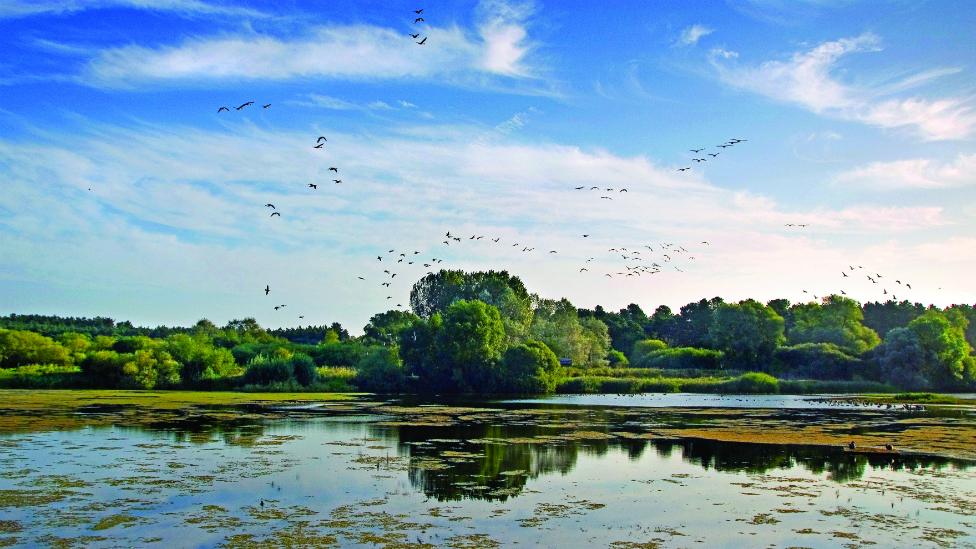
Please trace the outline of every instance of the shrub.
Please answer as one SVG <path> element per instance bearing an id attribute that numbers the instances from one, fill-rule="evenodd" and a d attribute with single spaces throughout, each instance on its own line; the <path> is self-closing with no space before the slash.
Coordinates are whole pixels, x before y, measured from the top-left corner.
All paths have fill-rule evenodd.
<path id="1" fill-rule="evenodd" d="M 846 353 L 837 345 L 830 343 L 804 343 L 797 345 L 777 348 L 774 356 L 778 364 L 777 372 L 781 375 L 803 379 L 819 379 L 848 380 L 862 371 L 862 361 L 857 358 Z"/>
<path id="2" fill-rule="evenodd" d="M 659 339 L 647 339 L 636 342 L 634 345 L 631 354 L 631 358 L 634 363 L 637 363 L 650 353 L 663 350 L 667 348 L 667 344 L 663 341 Z"/>
<path id="3" fill-rule="evenodd" d="M 634 361 L 634 366 L 643 368 L 688 369 L 700 369 L 713 370 L 718 369 L 722 366 L 723 353 L 719 351 L 689 347 L 679 347 L 677 348 L 668 348 L 648 353 L 638 361 Z"/>
<path id="4" fill-rule="evenodd" d="M 723 388 L 730 389 L 727 392 L 747 394 L 773 394 L 779 392 L 779 380 L 768 374 L 756 372 L 748 372 L 731 381 L 726 383 Z"/>
<path id="5" fill-rule="evenodd" d="M 621 352 L 612 348 L 607 355 L 607 359 L 611 367 L 626 367 L 629 365 L 629 361 L 625 355 Z"/>
<path id="6" fill-rule="evenodd" d="M 375 347 L 357 363 L 355 372 L 356 376 L 355 383 L 360 389 L 377 393 L 389 394 L 402 392 L 406 385 L 406 376 L 398 355 L 396 346 L 388 347 Z"/>
<path id="7" fill-rule="evenodd" d="M 317 373 L 316 366 L 312 358 L 305 354 L 297 353 L 289 361 L 292 369 L 292 373 L 296 381 L 305 388 L 311 385 L 317 380 Z"/>
<path id="8" fill-rule="evenodd" d="M 258 355 L 249 362 L 243 377 L 243 383 L 247 385 L 268 385 L 277 382 L 285 382 L 291 379 L 293 374 L 292 368 L 289 360 L 280 358 L 269 358 L 264 355 Z"/>

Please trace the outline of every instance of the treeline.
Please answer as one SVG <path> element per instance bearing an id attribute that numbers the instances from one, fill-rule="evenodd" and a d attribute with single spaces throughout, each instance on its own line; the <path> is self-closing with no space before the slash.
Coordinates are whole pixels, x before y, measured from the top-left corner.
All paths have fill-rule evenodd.
<path id="1" fill-rule="evenodd" d="M 409 296 L 412 312 L 393 310 L 374 315 L 357 338 L 339 324 L 266 330 L 253 319 L 234 320 L 221 327 L 203 319 L 191 327 L 143 328 L 105 318 L 71 318 L 35 315 L 0 316 L 0 384 L 7 386 L 73 386 L 139 388 L 243 389 L 466 393 L 540 393 L 599 387 L 700 387 L 704 390 L 769 390 L 775 380 L 819 380 L 835 382 L 880 382 L 906 389 L 965 390 L 976 387 L 976 361 L 973 356 L 976 311 L 968 304 L 941 309 L 907 302 L 865 303 L 834 295 L 817 302 L 793 304 L 785 300 L 725 302 L 719 298 L 688 303 L 676 312 L 662 305 L 648 315 L 635 303 L 616 312 L 575 308 L 568 300 L 549 300 L 528 292 L 520 280 L 506 272 L 439 271 L 416 282 Z M 636 373 L 609 381 L 604 372 L 707 372 L 708 381 L 651 381 Z M 750 375 L 733 379 L 732 372 L 759 372 L 767 376 Z"/>

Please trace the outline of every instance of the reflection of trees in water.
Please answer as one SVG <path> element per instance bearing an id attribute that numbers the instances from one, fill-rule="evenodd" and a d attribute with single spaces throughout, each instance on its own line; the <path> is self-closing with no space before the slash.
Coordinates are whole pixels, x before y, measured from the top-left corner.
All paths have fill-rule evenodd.
<path id="1" fill-rule="evenodd" d="M 471 498 L 503 501 L 521 492 L 529 478 L 535 478 L 548 473 L 568 473 L 574 468 L 581 446 L 575 442 L 541 444 L 477 442 L 473 443 L 438 442 L 419 445 L 410 443 L 423 443 L 432 440 L 459 440 L 493 438 L 528 438 L 553 434 L 553 429 L 534 426 L 521 426 L 505 427 L 481 425 L 465 425 L 448 427 L 399 427 L 400 443 L 409 449 L 410 464 L 409 477 L 411 484 L 420 489 L 427 495 L 443 501 Z M 444 451 L 465 452 L 473 455 L 453 458 Z M 449 466 L 441 470 L 436 467 L 439 462 Z M 603 454 L 609 448 L 604 443 Z M 427 464 L 434 464 L 434 468 L 426 468 Z"/>
<path id="2" fill-rule="evenodd" d="M 442 501 L 466 499 L 503 500 L 521 493 L 529 479 L 552 473 L 566 474 L 573 470 L 581 453 L 602 456 L 614 449 L 622 451 L 632 460 L 637 460 L 651 447 L 661 457 L 670 457 L 677 449 L 685 461 L 722 472 L 745 472 L 756 474 L 799 467 L 841 483 L 862 478 L 869 467 L 877 469 L 910 470 L 921 468 L 941 469 L 951 464 L 964 467 L 966 463 L 942 458 L 886 454 L 851 453 L 839 448 L 694 440 L 661 440 L 613 439 L 535 443 L 506 442 L 501 444 L 440 442 L 427 445 L 408 445 L 412 467 L 409 472 L 410 483 L 428 495 Z M 528 426 L 489 426 L 469 425 L 458 427 L 402 427 L 399 431 L 401 444 L 439 439 L 454 439 L 458 440 L 487 438 L 508 439 L 552 435 L 553 429 Z M 478 455 L 459 462 L 446 461 L 442 453 L 447 450 L 460 451 Z M 441 461 L 450 467 L 440 470 L 413 467 L 429 460 Z M 524 475 L 502 475 L 503 471 L 526 471 Z"/>

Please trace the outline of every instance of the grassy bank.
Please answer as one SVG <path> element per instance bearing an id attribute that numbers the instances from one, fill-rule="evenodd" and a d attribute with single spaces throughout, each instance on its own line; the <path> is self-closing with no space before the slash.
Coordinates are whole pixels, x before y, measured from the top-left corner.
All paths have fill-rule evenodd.
<path id="1" fill-rule="evenodd" d="M 602 394 L 658 392 L 672 393 L 677 392 L 727 394 L 812 394 L 831 393 L 850 394 L 873 393 L 894 393 L 896 389 L 883 383 L 864 381 L 779 380 L 766 374 L 754 373 L 745 373 L 734 377 L 618 377 L 585 375 L 561 380 L 557 385 L 556 392 L 563 394 L 582 394 L 593 393 Z"/>

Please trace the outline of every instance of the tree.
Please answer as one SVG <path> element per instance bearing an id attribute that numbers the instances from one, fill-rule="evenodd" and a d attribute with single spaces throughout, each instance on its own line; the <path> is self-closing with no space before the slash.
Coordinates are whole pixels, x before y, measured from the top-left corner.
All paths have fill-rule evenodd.
<path id="1" fill-rule="evenodd" d="M 795 324 L 790 332 L 790 340 L 794 343 L 831 343 L 851 353 L 860 354 L 875 347 L 880 343 L 880 339 L 874 331 L 863 325 L 863 313 L 857 301 L 841 296 L 831 295 L 824 299 L 822 304 L 813 303 L 797 304 L 790 309 Z"/>
<path id="2" fill-rule="evenodd" d="M 719 296 L 708 300 L 703 299 L 697 302 L 687 304 L 681 308 L 676 319 L 673 345 L 677 346 L 698 347 L 709 347 L 712 342 L 709 332 L 713 324 L 714 311 L 724 302 Z"/>
<path id="3" fill-rule="evenodd" d="M 724 351 L 727 359 L 732 364 L 739 367 L 754 367 L 768 369 L 775 349 L 785 341 L 784 332 L 784 319 L 770 307 L 750 299 L 734 304 L 719 304 L 714 312 L 712 326 L 709 334 L 715 347 Z"/>
<path id="4" fill-rule="evenodd" d="M 449 306 L 445 312 L 442 329 L 438 332 L 435 345 L 441 360 L 449 366 L 454 387 L 461 392 L 491 392 L 497 380 L 497 363 L 505 348 L 506 337 L 501 315 L 496 307 L 487 304 L 478 300 L 460 300 Z"/>
<path id="5" fill-rule="evenodd" d="M 582 331 L 584 358 L 583 361 L 583 366 L 598 367 L 606 365 L 607 361 L 605 360 L 611 348 L 611 339 L 608 326 L 602 321 L 596 318 L 590 317 L 580 319 Z"/>
<path id="6" fill-rule="evenodd" d="M 62 365 L 71 364 L 71 356 L 68 350 L 59 343 L 48 337 L 28 331 L 0 329 L 0 367 L 11 368 L 29 364 L 41 364 Z"/>
<path id="7" fill-rule="evenodd" d="M 399 393 L 405 390 L 406 380 L 404 369 L 399 358 L 396 345 L 381 347 L 375 347 L 358 362 L 356 367 L 357 371 L 356 384 L 360 389 L 383 394 Z"/>
<path id="8" fill-rule="evenodd" d="M 503 368 L 499 389 L 506 392 L 527 394 L 550 393 L 554 391 L 560 365 L 556 356 L 543 342 L 530 340 L 524 343 L 508 348 L 504 355 Z"/>
<path id="9" fill-rule="evenodd" d="M 864 325 L 872 329 L 882 338 L 886 338 L 887 333 L 894 328 L 907 327 L 910 322 L 925 312 L 925 307 L 918 303 L 911 303 L 907 300 L 899 302 L 890 300 L 884 303 L 873 302 L 864 304 L 862 308 Z"/>
<path id="10" fill-rule="evenodd" d="M 391 310 L 371 316 L 369 323 L 364 328 L 364 334 L 363 338 L 366 343 L 382 345 L 396 345 L 402 331 L 411 327 L 419 317 L 411 312 L 396 310 Z"/>
<path id="11" fill-rule="evenodd" d="M 579 311 L 582 318 L 594 318 L 604 323 L 607 327 L 613 348 L 629 353 L 635 343 L 645 337 L 645 331 L 644 326 L 648 320 L 638 305 L 632 304 L 616 313 L 607 312 L 600 305 L 591 311 L 583 309 Z"/>
<path id="12" fill-rule="evenodd" d="M 922 374 L 933 388 L 946 389 L 957 388 L 974 381 L 973 360 L 970 355 L 972 350 L 965 338 L 966 320 L 958 315 L 948 315 L 932 308 L 909 323 L 908 328 L 914 332 L 925 355 L 921 370 Z"/>
<path id="13" fill-rule="evenodd" d="M 318 376 L 315 363 L 308 355 L 301 353 L 295 353 L 290 360 L 290 364 L 294 378 L 300 385 L 307 387 L 311 385 L 316 381 Z"/>
<path id="14" fill-rule="evenodd" d="M 634 363 L 637 364 L 641 362 L 646 356 L 653 352 L 667 348 L 667 344 L 663 341 L 659 339 L 647 339 L 637 342 L 632 350 L 631 355 Z"/>
<path id="15" fill-rule="evenodd" d="M 530 331 L 531 337 L 542 342 L 560 358 L 570 358 L 574 364 L 583 365 L 586 361 L 587 357 L 582 326 L 580 322 L 576 308 L 566 299 L 560 300 L 540 299 L 536 297 L 533 312 L 533 319 Z"/>
<path id="16" fill-rule="evenodd" d="M 419 317 L 428 318 L 437 312 L 444 313 L 451 304 L 459 300 L 478 300 L 496 307 L 502 316 L 507 337 L 510 343 L 523 339 L 532 321 L 531 299 L 521 280 L 515 276 L 511 276 L 505 271 L 494 271 L 467 273 L 455 270 L 442 270 L 427 275 L 413 285 L 410 295 L 411 308 Z"/>
<path id="17" fill-rule="evenodd" d="M 194 336 L 183 334 L 175 334 L 166 338 L 164 348 L 181 366 L 180 375 L 182 382 L 190 387 L 203 379 L 211 380 L 227 376 L 237 372 L 237 365 L 233 354 L 227 349 L 214 347 L 209 339 L 201 332 Z"/>
<path id="18" fill-rule="evenodd" d="M 884 343 L 874 350 L 873 355 L 878 364 L 881 380 L 905 389 L 926 389 L 931 387 L 929 379 L 923 374 L 922 367 L 926 359 L 924 351 L 917 335 L 914 331 L 906 327 L 890 329 L 885 338 Z"/>
<path id="19" fill-rule="evenodd" d="M 775 357 L 780 366 L 777 370 L 777 375 L 803 379 L 850 379 L 856 374 L 862 373 L 861 360 L 849 354 L 843 349 L 832 343 L 803 343 L 798 345 L 777 348 L 775 352 Z"/>
<path id="20" fill-rule="evenodd" d="M 676 318 L 671 309 L 665 305 L 661 305 L 656 308 L 654 312 L 645 325 L 645 334 L 650 337 L 664 341 L 674 343 L 675 342 L 676 322 Z"/>

